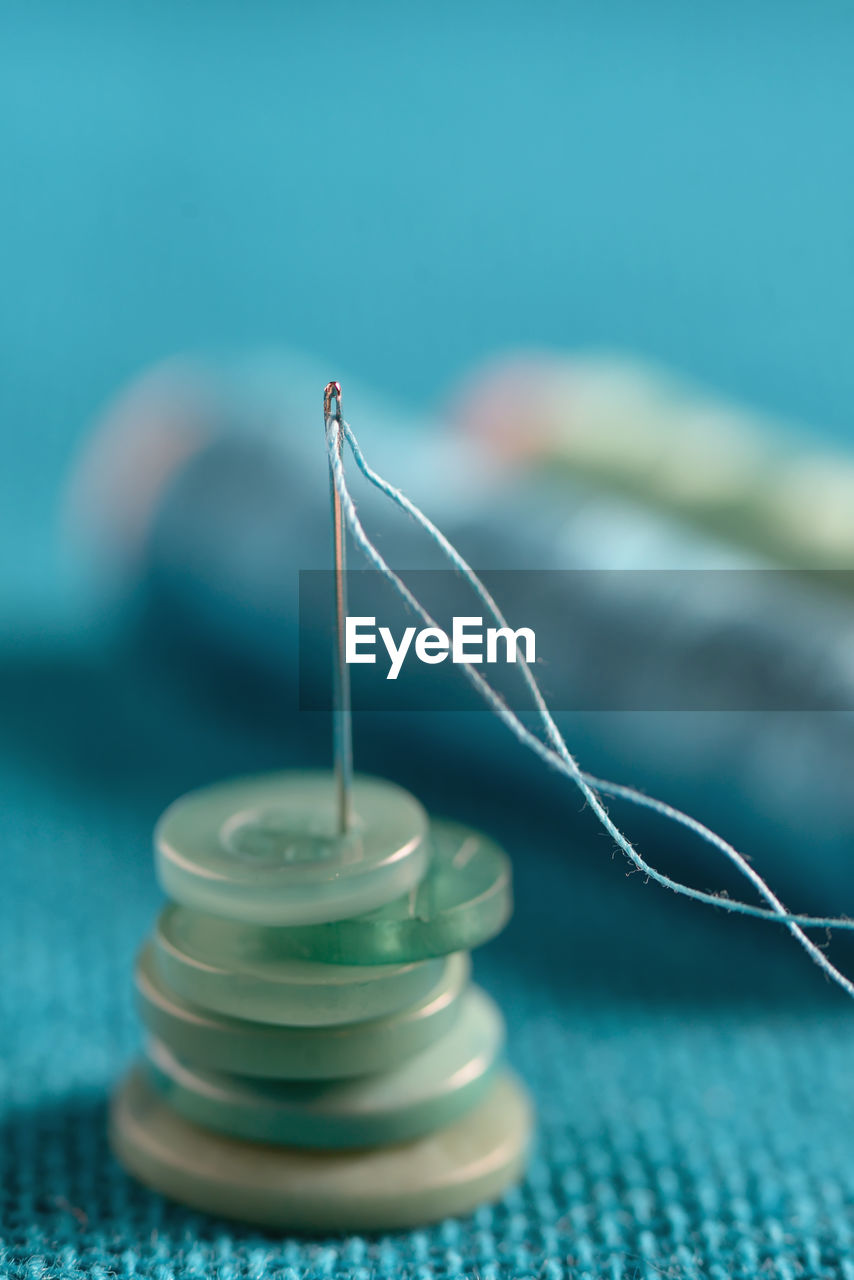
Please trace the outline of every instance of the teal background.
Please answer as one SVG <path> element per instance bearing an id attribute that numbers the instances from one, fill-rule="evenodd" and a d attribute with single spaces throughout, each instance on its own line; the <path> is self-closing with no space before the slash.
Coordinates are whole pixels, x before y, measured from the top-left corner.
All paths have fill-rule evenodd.
<path id="1" fill-rule="evenodd" d="M 32 594 L 52 564 L 53 515 L 62 477 L 90 417 L 125 380 L 152 361 L 186 349 L 274 342 L 300 347 L 417 406 L 434 401 L 475 359 L 515 345 L 620 347 L 658 358 L 741 398 L 849 439 L 854 376 L 849 346 L 854 318 L 854 168 L 850 160 L 854 10 L 845 3 L 561 2 L 297 4 L 283 2 L 11 3 L 0 7 L 0 263 L 0 409 L 5 457 L 0 476 L 0 537 L 16 546 L 0 568 L 0 587 Z"/>

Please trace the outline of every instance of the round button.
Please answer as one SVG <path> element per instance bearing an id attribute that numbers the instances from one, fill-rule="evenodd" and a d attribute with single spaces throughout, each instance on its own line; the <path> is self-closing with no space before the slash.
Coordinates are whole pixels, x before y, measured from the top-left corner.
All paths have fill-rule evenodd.
<path id="1" fill-rule="evenodd" d="M 150 945 L 140 955 L 136 970 L 137 1001 L 144 1026 L 181 1060 L 205 1068 L 256 1077 L 304 1080 L 355 1076 L 392 1068 L 425 1048 L 449 1029 L 459 1013 L 461 995 L 468 979 L 470 964 L 466 954 L 451 955 L 442 964 L 437 979 L 423 998 L 398 1013 L 359 1022 L 323 1027 L 285 1027 L 246 1021 L 211 1012 L 183 1000 L 164 983 L 156 971 Z"/>
<path id="2" fill-rule="evenodd" d="M 503 1042 L 503 1021 L 497 1008 L 481 989 L 471 987 L 464 994 L 458 1018 L 444 1036 L 397 1067 L 369 1075 L 327 1082 L 274 1082 L 206 1071 L 183 1064 L 161 1041 L 150 1040 L 145 1050 L 154 1081 L 172 1107 L 187 1119 L 199 1125 L 253 1141 L 308 1147 L 344 1148 L 407 1142 L 455 1121 L 483 1097 L 492 1079 Z"/>
<path id="3" fill-rule="evenodd" d="M 482 1102 L 457 1122 L 416 1141 L 385 1148 L 344 1151 L 311 1151 L 249 1143 L 206 1131 L 184 1120 L 151 1085 L 146 1074 L 139 1066 L 131 1071 L 114 1098 L 109 1122 L 112 1148 L 125 1168 L 153 1190 L 207 1213 L 248 1222 L 274 1231 L 359 1232 L 412 1228 L 473 1211 L 478 1205 L 496 1200 L 522 1173 L 533 1119 L 529 1099 L 514 1075 L 502 1070 Z"/>
<path id="4" fill-rule="evenodd" d="M 288 927 L 260 926 L 225 919 L 178 906 L 169 907 L 161 918 L 160 930 L 168 944 L 169 981 L 189 999 L 197 999 L 192 974 L 180 975 L 172 967 L 186 949 L 192 953 L 194 966 L 238 970 L 250 963 L 260 969 L 289 958 L 336 964 L 377 965 L 409 963 L 475 948 L 499 932 L 512 913 L 512 879 L 510 859 L 496 844 L 481 833 L 458 823 L 431 820 L 428 836 L 429 865 L 417 889 L 369 913 L 330 923 Z"/>
<path id="5" fill-rule="evenodd" d="M 228 954 L 219 962 L 206 925 L 212 918 L 167 907 L 158 919 L 153 938 L 155 967 L 167 986 L 189 1003 L 240 1019 L 294 1027 L 319 1027 L 356 1022 L 392 1014 L 423 998 L 434 985 L 443 967 L 440 958 L 403 965 L 359 966 L 297 960 L 260 958 L 252 952 Z"/>
<path id="6" fill-rule="evenodd" d="M 335 781 L 330 773 L 287 772 L 228 781 L 190 793 L 177 801 L 162 815 L 155 832 L 156 871 L 165 894 L 180 904 L 226 918 L 266 925 L 302 925 L 333 921 L 374 909 L 412 890 L 423 877 L 429 856 L 426 840 L 427 818 L 421 806 L 407 791 L 385 781 L 358 775 L 353 781 L 351 827 L 343 836 L 337 832 Z"/>

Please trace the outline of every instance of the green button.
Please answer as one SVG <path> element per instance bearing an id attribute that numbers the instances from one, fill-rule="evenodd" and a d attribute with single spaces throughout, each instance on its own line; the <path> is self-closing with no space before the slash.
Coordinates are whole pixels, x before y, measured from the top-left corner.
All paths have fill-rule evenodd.
<path id="1" fill-rule="evenodd" d="M 137 1002 L 145 1028 L 157 1039 L 163 1042 L 178 1058 L 204 1068 L 250 1076 L 301 1080 L 352 1076 L 390 1069 L 422 1050 L 448 1030 L 459 1013 L 461 997 L 471 966 L 465 953 L 450 956 L 442 964 L 435 983 L 420 1001 L 391 1016 L 328 1027 L 283 1027 L 241 1020 L 210 1012 L 186 1002 L 166 986 L 155 969 L 150 943 L 138 959 L 136 974 Z"/>
<path id="2" fill-rule="evenodd" d="M 165 984 L 189 1003 L 237 1018 L 292 1027 L 321 1027 L 381 1017 L 400 1011 L 423 998 L 434 986 L 442 970 L 442 960 L 435 959 L 402 965 L 366 966 L 339 965 L 288 959 L 259 962 L 253 955 L 225 954 L 223 961 L 216 962 L 217 948 L 199 947 L 196 930 L 201 916 L 167 907 L 158 919 L 153 936 L 154 963 Z M 202 941 L 209 941 L 206 929 Z"/>
<path id="3" fill-rule="evenodd" d="M 499 932 L 512 913 L 512 878 L 509 858 L 497 845 L 481 833 L 457 823 L 431 820 L 428 838 L 430 860 L 426 874 L 415 890 L 370 913 L 329 923 L 282 928 L 247 925 L 176 906 L 164 916 L 161 928 L 176 952 L 188 944 L 197 963 L 236 969 L 249 962 L 258 968 L 288 958 L 361 965 L 411 962 L 475 948 Z M 174 978 L 186 995 L 190 990 L 179 977 Z"/>
<path id="4" fill-rule="evenodd" d="M 407 1142 L 455 1121 L 485 1096 L 499 1059 L 504 1030 L 501 1015 L 489 997 L 477 987 L 469 987 L 463 996 L 459 1016 L 447 1033 L 424 1050 L 393 1069 L 351 1079 L 312 1083 L 278 1083 L 196 1069 L 178 1060 L 162 1042 L 150 1039 L 145 1050 L 154 1081 L 173 1108 L 193 1123 L 247 1140 L 307 1147 L 344 1148 Z"/>
<path id="5" fill-rule="evenodd" d="M 473 1211 L 478 1205 L 497 1199 L 522 1173 L 533 1119 L 528 1097 L 513 1075 L 501 1070 L 483 1101 L 457 1122 L 415 1142 L 383 1148 L 342 1151 L 299 1150 L 249 1143 L 206 1131 L 182 1119 L 150 1084 L 145 1071 L 135 1067 L 115 1095 L 111 1110 L 110 1137 L 113 1150 L 126 1169 L 150 1188 L 203 1212 L 249 1222 L 277 1232 L 362 1232 L 412 1228 Z"/>
<path id="6" fill-rule="evenodd" d="M 355 777 L 352 792 L 353 820 L 347 834 L 337 834 L 335 782 L 331 774 L 289 772 L 228 781 L 187 794 L 172 805 L 161 818 L 154 833 L 157 876 L 167 896 L 188 907 L 237 920 L 266 925 L 303 925 L 335 920 L 372 910 L 412 890 L 422 877 L 427 866 L 426 815 L 412 795 L 389 782 L 362 776 Z"/>

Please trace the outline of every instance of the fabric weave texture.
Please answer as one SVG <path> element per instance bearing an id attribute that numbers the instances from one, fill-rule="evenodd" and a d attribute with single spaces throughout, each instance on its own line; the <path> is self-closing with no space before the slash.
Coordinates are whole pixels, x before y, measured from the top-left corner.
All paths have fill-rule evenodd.
<path id="1" fill-rule="evenodd" d="M 0 1089 L 2 1093 L 0 1275 L 14 1279 L 52 1277 L 260 1280 L 432 1280 L 588 1277 L 782 1277 L 854 1277 L 854 1086 L 854 1017 L 848 1004 L 775 928 L 710 912 L 629 877 L 576 803 L 532 783 L 524 800 L 497 787 L 489 811 L 463 780 L 444 775 L 441 761 L 397 763 L 397 776 L 435 809 L 483 825 L 510 849 L 516 871 L 517 911 L 506 933 L 475 956 L 475 974 L 502 1004 L 509 1026 L 509 1057 L 528 1083 L 538 1109 L 538 1133 L 525 1180 L 498 1204 L 421 1231 L 363 1238 L 280 1238 L 200 1215 L 151 1194 L 124 1174 L 110 1156 L 105 1135 L 107 1097 L 140 1044 L 131 995 L 132 959 L 161 901 L 151 869 L 150 834 L 158 813 L 178 792 L 218 776 L 323 759 L 325 726 L 305 725 L 271 705 L 255 716 L 245 690 L 218 704 L 197 672 L 154 670 L 130 655 L 59 642 L 6 654 L 0 686 L 7 713 L 2 737 L 3 865 L 0 898 Z M 362 767 L 389 768 L 377 729 L 362 735 Z"/>

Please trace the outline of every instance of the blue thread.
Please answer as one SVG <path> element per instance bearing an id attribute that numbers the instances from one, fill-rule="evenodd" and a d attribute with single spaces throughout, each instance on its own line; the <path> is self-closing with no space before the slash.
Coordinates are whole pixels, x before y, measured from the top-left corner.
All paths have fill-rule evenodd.
<path id="1" fill-rule="evenodd" d="M 789 913 L 761 876 L 734 847 L 702 823 L 670 805 L 628 787 L 582 773 L 552 717 L 528 663 L 520 657 L 523 676 L 552 746 L 546 744 L 528 730 L 481 674 L 468 664 L 461 667 L 464 675 L 516 738 L 550 765 L 565 773 L 578 787 L 598 819 L 630 862 L 639 870 L 665 888 L 692 899 L 730 911 L 784 923 L 813 961 L 854 999 L 854 983 L 841 973 L 803 931 L 802 926 L 852 929 L 854 922 L 845 918 L 800 916 Z M 658 871 L 642 858 L 606 812 L 598 791 L 650 809 L 691 830 L 725 854 L 771 906 L 770 910 L 691 888 Z M 440 530 L 401 492 L 368 466 L 349 424 L 331 417 L 327 424 L 326 442 L 334 481 L 352 537 L 371 563 L 391 582 L 401 597 L 430 628 L 439 626 L 373 545 L 363 529 L 347 486 L 340 446 L 343 434 L 363 475 L 382 493 L 418 522 L 462 575 L 501 627 L 509 625 L 498 606 L 473 570 Z"/>

